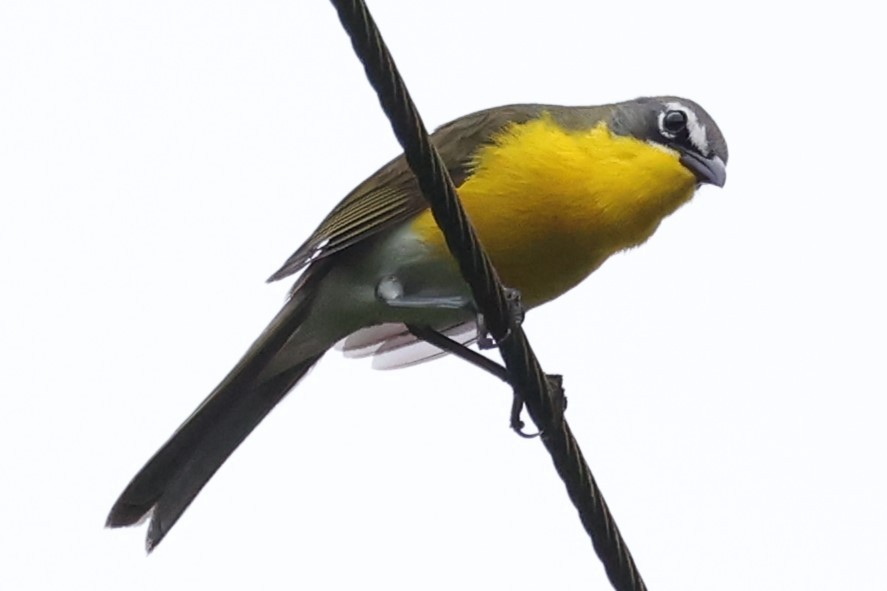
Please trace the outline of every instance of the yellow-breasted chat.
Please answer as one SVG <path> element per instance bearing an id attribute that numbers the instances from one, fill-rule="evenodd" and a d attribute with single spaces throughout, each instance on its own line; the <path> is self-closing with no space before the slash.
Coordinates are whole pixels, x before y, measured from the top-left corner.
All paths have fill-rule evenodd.
<path id="1" fill-rule="evenodd" d="M 467 345 L 478 338 L 478 315 L 468 288 L 449 252 L 403 156 L 389 162 L 348 194 L 270 280 L 278 280 L 301 272 L 287 302 L 234 368 L 131 481 L 112 508 L 106 524 L 112 527 L 136 524 L 150 514 L 147 544 L 149 550 L 159 543 L 210 478 L 252 430 L 326 352 L 338 343 L 349 356 L 374 356 L 376 367 L 400 367 L 428 359 L 441 353 L 422 346 L 406 325 L 426 326 Z M 614 253 L 643 243 L 654 233 L 661 221 L 689 200 L 701 184 L 723 185 L 726 179 L 727 145 L 714 120 L 695 102 L 677 97 L 655 97 L 599 106 L 510 105 L 469 114 L 439 128 L 431 137 L 458 188 L 459 196 L 504 285 L 517 290 L 527 310 L 554 299 L 578 284 Z"/>

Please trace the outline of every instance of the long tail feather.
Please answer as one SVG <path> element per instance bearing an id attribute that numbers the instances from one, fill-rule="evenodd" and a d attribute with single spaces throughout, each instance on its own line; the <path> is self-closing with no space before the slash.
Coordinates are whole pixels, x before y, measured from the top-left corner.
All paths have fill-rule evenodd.
<path id="1" fill-rule="evenodd" d="M 112 527 L 134 525 L 150 515 L 146 546 L 149 552 L 161 541 L 207 482 L 231 454 L 268 413 L 295 385 L 322 356 L 324 350 L 294 362 L 284 371 L 272 376 L 263 376 L 262 371 L 283 348 L 306 318 L 313 289 L 299 289 L 232 371 L 135 476 L 112 507 L 106 525 Z"/>

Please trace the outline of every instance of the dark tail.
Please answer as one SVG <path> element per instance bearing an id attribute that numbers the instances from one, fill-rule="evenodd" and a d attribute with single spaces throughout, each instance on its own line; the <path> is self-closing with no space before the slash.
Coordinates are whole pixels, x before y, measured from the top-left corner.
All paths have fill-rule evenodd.
<path id="1" fill-rule="evenodd" d="M 135 476 L 113 506 L 106 522 L 107 527 L 117 527 L 137 524 L 150 514 L 146 545 L 149 552 L 163 539 L 202 488 L 229 456 L 270 411 L 322 356 L 322 352 L 295 362 L 286 370 L 270 377 L 259 376 L 272 358 L 277 355 L 304 320 L 308 312 L 312 289 L 300 289 L 284 307 L 233 370 Z"/>

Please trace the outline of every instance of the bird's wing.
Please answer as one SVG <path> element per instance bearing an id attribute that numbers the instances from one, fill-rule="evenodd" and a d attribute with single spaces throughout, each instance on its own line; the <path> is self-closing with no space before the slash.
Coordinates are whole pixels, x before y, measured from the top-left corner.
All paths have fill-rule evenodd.
<path id="1" fill-rule="evenodd" d="M 359 185 L 335 207 L 314 232 L 268 281 L 274 281 L 290 276 L 315 261 L 341 251 L 382 231 L 417 215 L 428 207 L 415 178 L 402 155 L 388 163 Z M 513 105 L 478 112 L 460 118 L 437 129 L 431 136 L 457 188 L 470 175 L 473 159 L 478 147 L 494 140 L 497 134 L 511 124 L 520 124 L 538 116 L 546 107 L 542 105 Z"/>

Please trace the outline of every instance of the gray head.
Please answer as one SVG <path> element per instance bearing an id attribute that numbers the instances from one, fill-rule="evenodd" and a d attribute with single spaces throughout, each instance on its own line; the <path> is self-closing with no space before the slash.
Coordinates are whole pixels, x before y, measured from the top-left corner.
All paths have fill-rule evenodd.
<path id="1" fill-rule="evenodd" d="M 728 153 L 726 142 L 716 123 L 703 108 L 691 100 L 678 97 L 661 97 L 641 98 L 616 104 L 610 123 L 611 128 L 616 134 L 627 135 L 665 146 L 678 152 L 682 163 L 697 176 L 698 182 L 721 186 L 725 184 Z"/>

